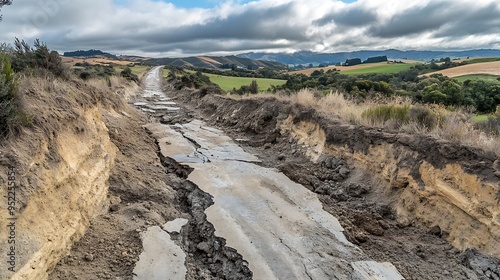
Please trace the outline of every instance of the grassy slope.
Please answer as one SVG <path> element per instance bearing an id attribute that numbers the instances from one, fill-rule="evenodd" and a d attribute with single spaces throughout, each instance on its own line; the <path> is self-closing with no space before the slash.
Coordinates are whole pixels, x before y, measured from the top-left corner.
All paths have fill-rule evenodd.
<path id="1" fill-rule="evenodd" d="M 424 75 L 441 74 L 447 76 L 451 78 L 465 76 L 480 75 L 484 76 L 488 75 L 493 76 L 500 76 L 500 57 L 495 57 L 491 58 L 481 58 L 465 60 L 463 61 L 467 64 L 460 66 L 446 69 L 428 73 Z"/>
<path id="2" fill-rule="evenodd" d="M 135 67 L 130 67 L 131 70 L 133 74 L 137 75 L 140 79 L 150 68 L 149 66 L 137 65 L 133 66 Z M 116 67 L 116 71 L 119 75 L 124 68 L 125 70 L 125 66 L 118 66 L 120 67 Z"/>
<path id="3" fill-rule="evenodd" d="M 489 75 L 475 74 L 473 75 L 467 75 L 455 77 L 454 79 L 459 81 L 462 82 L 466 81 L 467 80 L 497 80 L 500 76 Z"/>
<path id="4" fill-rule="evenodd" d="M 373 73 L 397 73 L 402 71 L 409 70 L 415 64 L 385 64 L 383 65 L 378 65 L 376 66 L 357 69 L 341 71 L 341 74 L 352 75 L 357 75 Z"/>
<path id="5" fill-rule="evenodd" d="M 233 77 L 218 75 L 213 74 L 203 73 L 203 75 L 208 76 L 212 82 L 220 86 L 224 91 L 230 91 L 234 88 L 238 89 L 244 85 L 250 85 L 251 81 L 256 79 L 260 91 L 265 91 L 269 89 L 273 85 L 281 85 L 287 82 L 284 80 L 271 79 L 255 78 Z M 163 74 L 164 77 L 167 77 L 170 71 L 168 69 L 164 69 Z M 186 71 L 194 74 L 196 71 L 188 70 Z"/>
<path id="6" fill-rule="evenodd" d="M 326 71 L 334 69 L 340 71 L 345 74 L 355 73 L 351 75 L 365 74 L 368 73 L 396 73 L 400 71 L 406 70 L 418 63 L 419 62 L 409 62 L 405 64 L 394 64 L 385 62 L 376 63 L 362 64 L 351 66 L 331 66 L 320 68 L 312 68 L 290 72 L 290 74 L 300 74 L 311 75 L 311 73 L 317 70 L 321 70 Z M 356 72 L 360 71 L 360 73 L 356 73 Z"/>
<path id="7" fill-rule="evenodd" d="M 252 80 L 256 80 L 260 91 L 265 91 L 271 88 L 272 85 L 276 85 L 275 86 L 284 84 L 287 82 L 284 80 L 269 79 L 257 78 L 236 77 L 232 77 L 210 74 L 204 73 L 204 75 L 208 76 L 212 82 L 218 84 L 223 90 L 228 91 L 232 90 L 234 88 L 238 89 L 244 85 L 250 85 Z"/>
<path id="8" fill-rule="evenodd" d="M 500 61 L 500 57 L 491 57 L 489 58 L 476 58 L 465 60 L 468 64 L 472 64 L 479 63 L 489 62 Z"/>

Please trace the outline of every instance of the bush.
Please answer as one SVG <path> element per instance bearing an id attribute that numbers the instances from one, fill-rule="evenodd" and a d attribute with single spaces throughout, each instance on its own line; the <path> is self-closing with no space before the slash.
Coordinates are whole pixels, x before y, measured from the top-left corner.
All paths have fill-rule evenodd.
<path id="1" fill-rule="evenodd" d="M 362 113 L 362 117 L 370 119 L 373 121 L 381 121 L 385 123 L 390 120 L 394 120 L 400 125 L 408 121 L 409 116 L 409 112 L 410 106 L 408 105 L 401 106 L 391 105 L 380 105 L 366 110 Z"/>
<path id="2" fill-rule="evenodd" d="M 199 70 L 196 74 L 186 73 L 184 73 L 180 72 L 184 75 L 180 77 L 180 80 L 178 79 L 174 81 L 173 82 L 176 89 L 189 88 L 199 89 L 206 86 L 210 85 L 214 85 L 207 76 L 203 75 Z"/>
<path id="3" fill-rule="evenodd" d="M 432 110 L 426 107 L 422 106 L 413 106 L 408 111 L 410 120 L 430 130 L 434 128 L 439 124 L 440 120 L 440 116 L 432 111 Z"/>
<path id="4" fill-rule="evenodd" d="M 14 72 L 12 69 L 10 61 L 6 53 L 0 52 L 0 135 L 2 138 L 7 136 L 11 132 L 17 128 L 20 124 L 24 124 L 26 118 L 22 111 L 21 112 L 19 99 L 17 93 L 17 89 L 15 81 Z"/>
<path id="5" fill-rule="evenodd" d="M 413 123 L 428 130 L 430 130 L 438 126 L 442 120 L 441 116 L 433 111 L 431 109 L 421 105 L 415 106 L 403 105 L 405 106 L 391 105 L 379 105 L 379 106 L 365 110 L 361 116 L 369 119 L 374 122 L 383 122 L 385 123 L 389 121 L 394 123 L 397 128 L 404 124 Z"/>
<path id="6" fill-rule="evenodd" d="M 256 81 L 257 80 L 252 80 L 251 85 L 250 83 L 249 89 L 250 93 L 255 94 L 257 94 L 259 91 L 258 85 Z"/>
<path id="7" fill-rule="evenodd" d="M 496 112 L 494 116 L 488 116 L 488 119 L 484 121 L 477 122 L 474 126 L 478 129 L 486 133 L 487 135 L 499 137 L 500 135 L 500 106 L 498 106 Z"/>
<path id="8" fill-rule="evenodd" d="M 121 76 L 125 78 L 130 81 L 134 81 L 138 83 L 139 83 L 139 79 L 137 75 L 133 74 L 131 68 L 127 66 L 126 66 L 122 72 L 121 71 Z"/>
<path id="9" fill-rule="evenodd" d="M 84 80 L 87 80 L 92 76 L 91 73 L 87 72 L 83 71 L 85 72 L 81 72 L 79 75 L 80 78 Z"/>
<path id="10" fill-rule="evenodd" d="M 24 40 L 20 41 L 17 37 L 14 43 L 14 50 L 11 58 L 12 60 L 12 67 L 15 72 L 31 71 L 38 70 L 44 70 L 49 72 L 58 77 L 68 78 L 68 70 L 65 68 L 59 55 L 56 51 L 50 51 L 46 45 L 42 43 L 37 39 L 34 43 L 34 48 L 31 48 Z"/>

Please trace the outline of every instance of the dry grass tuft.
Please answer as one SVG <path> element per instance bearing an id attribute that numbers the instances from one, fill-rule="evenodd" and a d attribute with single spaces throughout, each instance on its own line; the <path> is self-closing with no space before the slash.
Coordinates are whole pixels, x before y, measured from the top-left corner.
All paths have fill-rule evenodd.
<path id="1" fill-rule="evenodd" d="M 308 89 L 303 89 L 293 96 L 279 95 L 279 99 L 306 106 L 312 107 L 332 118 L 336 118 L 352 124 L 357 124 L 365 126 L 383 128 L 398 133 L 404 133 L 431 136 L 435 138 L 481 149 L 488 152 L 492 152 L 500 156 L 500 137 L 493 135 L 489 135 L 475 127 L 471 121 L 470 114 L 460 111 L 451 111 L 441 106 L 433 105 L 412 105 L 408 99 L 400 98 L 376 102 L 372 101 L 357 103 L 338 92 L 331 92 L 325 96 Z M 387 118 L 379 116 L 385 114 L 391 117 Z"/>
<path id="2" fill-rule="evenodd" d="M 35 129 L 45 131 L 48 136 L 53 132 L 59 131 L 65 123 L 74 122 L 78 122 L 85 110 L 95 107 L 100 107 L 117 110 L 121 110 L 124 107 L 123 96 L 128 89 L 131 92 L 134 84 L 120 77 L 113 77 L 109 79 L 92 79 L 88 81 L 83 81 L 78 79 L 72 80 L 64 80 L 50 76 L 45 77 L 21 76 L 19 82 L 19 90 L 23 97 L 23 106 L 32 119 Z"/>
<path id="3" fill-rule="evenodd" d="M 290 98 L 291 102 L 311 107 L 316 107 L 318 103 L 318 98 L 316 97 L 314 92 L 308 89 L 302 89 L 296 94 L 291 96 Z"/>

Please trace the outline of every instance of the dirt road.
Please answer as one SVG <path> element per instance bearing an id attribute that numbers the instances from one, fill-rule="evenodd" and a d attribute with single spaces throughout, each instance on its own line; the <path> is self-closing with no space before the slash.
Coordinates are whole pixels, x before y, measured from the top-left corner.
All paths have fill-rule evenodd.
<path id="1" fill-rule="evenodd" d="M 366 279 L 370 276 L 379 277 L 369 279 L 404 279 L 391 264 L 371 262 L 361 250 L 346 239 L 343 233 L 343 229 L 336 218 L 324 211 L 317 195 L 291 180 L 276 169 L 259 166 L 260 160 L 255 156 L 246 152 L 222 131 L 210 127 L 202 121 L 196 119 L 184 124 L 169 125 L 153 123 L 146 126 L 158 143 L 163 156 L 192 169 L 187 179 L 209 194 L 213 197 L 213 205 L 206 210 L 207 219 L 215 228 L 215 234 L 225 239 L 228 246 L 237 250 L 244 258 L 253 274 L 253 279 L 336 279 Z M 160 68 L 154 68 L 146 78 L 146 89 L 143 102 L 135 103 L 144 110 L 153 114 L 157 113 L 178 114 L 179 108 L 161 92 L 158 78 Z"/>

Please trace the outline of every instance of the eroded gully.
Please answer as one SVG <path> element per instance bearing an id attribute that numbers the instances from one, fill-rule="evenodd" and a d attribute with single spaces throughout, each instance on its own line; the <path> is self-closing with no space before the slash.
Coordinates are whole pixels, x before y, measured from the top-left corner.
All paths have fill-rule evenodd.
<path id="1" fill-rule="evenodd" d="M 207 126 L 205 122 L 196 119 L 186 123 L 169 125 L 152 121 L 145 127 L 157 141 L 161 156 L 190 169 L 186 179 L 211 196 L 214 203 L 205 210 L 206 220 L 215 227 L 215 235 L 224 239 L 227 246 L 236 249 L 247 263 L 255 279 L 404 279 L 390 263 L 378 263 L 370 260 L 359 248 L 347 241 L 343 233 L 343 229 L 336 218 L 323 210 L 322 205 L 315 194 L 290 179 L 275 169 L 259 166 L 260 160 L 255 156 L 246 152 L 221 130 Z M 186 255 L 178 251 L 180 246 L 168 238 L 170 232 L 153 226 L 143 237 L 144 252 L 136 268 L 137 279 L 154 279 L 153 276 L 165 279 L 184 279 L 186 267 L 180 264 L 186 263 Z M 178 114 L 182 109 L 162 92 L 160 78 L 161 67 L 156 67 L 145 78 L 145 90 L 141 101 L 135 105 L 153 116 L 169 114 Z M 164 254 L 162 258 L 150 257 L 157 254 Z M 184 223 L 180 223 L 177 232 Z"/>

